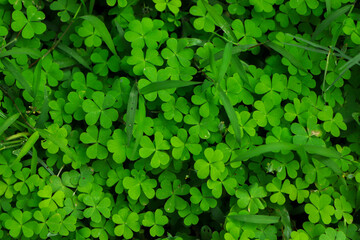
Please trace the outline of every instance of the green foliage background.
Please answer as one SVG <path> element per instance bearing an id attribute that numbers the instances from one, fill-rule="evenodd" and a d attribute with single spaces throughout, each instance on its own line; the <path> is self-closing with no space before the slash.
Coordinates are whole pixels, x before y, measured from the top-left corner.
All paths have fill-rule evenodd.
<path id="1" fill-rule="evenodd" d="M 133 0 L 0 0 L 0 239 L 218 239 L 359 240 L 360 180 L 360 93 L 360 9 L 356 0 Z"/>

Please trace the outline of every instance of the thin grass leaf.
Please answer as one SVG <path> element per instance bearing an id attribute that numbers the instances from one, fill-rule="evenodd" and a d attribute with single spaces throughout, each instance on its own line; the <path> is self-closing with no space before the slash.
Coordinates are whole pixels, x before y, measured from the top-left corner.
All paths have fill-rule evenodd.
<path id="1" fill-rule="evenodd" d="M 328 55 L 328 52 L 324 50 L 310 47 L 304 46 L 300 44 L 295 44 L 291 43 L 281 42 L 282 44 L 295 47 L 303 49 L 309 51 L 318 53 L 326 55 L 327 53 Z"/>
<path id="2" fill-rule="evenodd" d="M 47 139 L 45 140 L 50 141 L 52 142 L 59 147 L 61 151 L 65 153 L 68 157 L 74 161 L 76 160 L 76 156 L 75 152 L 71 150 L 69 146 L 66 144 L 62 144 L 58 141 L 57 137 L 53 134 L 44 129 L 37 129 L 37 130 L 42 138 Z"/>
<path id="3" fill-rule="evenodd" d="M 203 46 L 205 43 L 206 42 L 202 40 L 197 38 L 182 38 L 185 39 L 187 42 L 187 47 L 198 46 Z"/>
<path id="4" fill-rule="evenodd" d="M 330 88 L 334 86 L 334 85 L 348 70 L 355 65 L 360 61 L 360 53 L 359 53 L 340 68 L 341 71 L 337 78 L 333 81 L 333 83 L 323 92 L 327 92 Z"/>
<path id="5" fill-rule="evenodd" d="M 232 124 L 236 139 L 239 144 L 241 144 L 241 134 L 240 127 L 236 113 L 228 97 L 220 86 L 219 84 L 217 87 L 221 101 L 224 107 L 231 124 Z"/>
<path id="6" fill-rule="evenodd" d="M 121 39 L 123 40 L 124 39 L 124 35 L 125 33 L 122 27 L 121 27 L 119 22 L 118 21 L 114 21 L 115 23 L 115 25 Z"/>
<path id="7" fill-rule="evenodd" d="M 280 220 L 283 226 L 284 226 L 283 235 L 283 239 L 288 240 L 291 238 L 292 227 L 291 226 L 291 222 L 290 218 L 289 213 L 285 206 L 281 206 L 277 205 L 274 204 L 274 208 L 276 213 L 280 216 Z"/>
<path id="8" fill-rule="evenodd" d="M 218 15 L 211 5 L 204 0 L 201 0 L 203 4 L 206 8 L 210 15 L 213 19 L 216 25 L 221 28 L 231 41 L 236 42 L 237 40 L 235 35 L 231 28 L 229 23 L 220 15 Z"/>
<path id="9" fill-rule="evenodd" d="M 41 164 L 51 175 L 55 175 L 54 173 L 45 162 L 38 157 L 37 158 L 37 162 Z M 31 156 L 34 156 L 32 155 L 36 153 L 33 153 L 31 150 L 27 153 Z"/>
<path id="10" fill-rule="evenodd" d="M 139 95 L 138 105 L 138 109 L 137 114 L 139 114 L 139 116 L 140 122 L 139 122 L 137 127 L 138 131 L 136 135 L 136 140 L 134 145 L 133 148 L 131 156 L 132 156 L 132 159 L 134 159 L 143 134 L 144 125 L 145 121 L 146 115 L 145 101 L 142 95 Z"/>
<path id="11" fill-rule="evenodd" d="M 309 160 L 308 155 L 303 146 L 299 146 L 296 150 L 296 151 L 300 158 L 301 162 L 301 166 L 303 166 L 309 163 Z"/>
<path id="12" fill-rule="evenodd" d="M 233 67 L 234 68 L 236 73 L 238 73 L 239 77 L 242 79 L 245 84 L 249 89 L 253 90 L 251 86 L 246 72 L 244 68 L 244 65 L 237 56 L 233 55 L 232 57 L 232 61 L 231 63 Z"/>
<path id="13" fill-rule="evenodd" d="M 91 70 L 89 63 L 81 56 L 74 50 L 63 44 L 59 44 L 57 47 L 64 52 L 74 59 L 83 66 L 89 70 Z"/>
<path id="14" fill-rule="evenodd" d="M 218 75 L 217 70 L 215 56 L 214 58 L 213 50 L 210 48 L 208 48 L 209 52 L 209 60 L 211 71 L 213 72 L 214 76 L 217 76 Z"/>
<path id="15" fill-rule="evenodd" d="M 2 136 L 5 131 L 13 124 L 14 124 L 19 117 L 21 115 L 18 113 L 15 114 L 6 119 L 2 125 L 0 127 L 0 136 Z"/>
<path id="16" fill-rule="evenodd" d="M 190 86 L 194 85 L 201 84 L 201 82 L 192 82 L 194 81 L 189 82 L 183 81 L 174 80 L 170 80 L 168 81 L 154 82 L 140 89 L 140 93 L 145 95 L 146 94 L 163 90 L 174 88 L 178 88 Z"/>
<path id="17" fill-rule="evenodd" d="M 265 45 L 271 48 L 275 51 L 281 54 L 281 55 L 289 60 L 291 64 L 292 64 L 299 69 L 306 72 L 306 71 L 303 67 L 300 61 L 299 61 L 290 53 L 285 49 L 281 47 L 274 43 L 270 42 L 266 43 L 265 44 Z"/>
<path id="18" fill-rule="evenodd" d="M 314 39 L 320 34 L 327 28 L 329 27 L 331 23 L 341 16 L 347 12 L 351 9 L 352 5 L 347 5 L 333 12 L 323 21 L 318 25 L 312 35 L 312 39 Z M 327 5 L 328 7 L 328 4 Z"/>
<path id="19" fill-rule="evenodd" d="M 49 110 L 48 99 L 48 95 L 46 87 L 46 85 L 44 85 L 44 95 L 43 104 L 40 110 L 41 112 L 38 119 L 37 120 L 35 126 L 35 128 L 45 128 L 45 123 L 48 119 L 49 116 L 48 115 Z"/>
<path id="20" fill-rule="evenodd" d="M 280 218 L 281 217 L 276 216 L 260 215 L 231 215 L 226 217 L 232 220 L 232 221 L 245 223 L 264 224 L 275 224 L 279 222 Z"/>
<path id="21" fill-rule="evenodd" d="M 41 75 L 42 63 L 42 59 L 40 59 L 36 65 L 34 72 L 33 82 L 32 87 L 33 92 L 34 90 L 34 98 L 35 100 L 38 92 L 39 92 L 39 88 L 41 80 Z"/>
<path id="22" fill-rule="evenodd" d="M 0 53 L 0 58 L 6 57 L 11 55 L 27 55 L 34 59 L 41 58 L 41 56 L 40 52 L 30 48 L 14 48 L 16 49 L 11 49 Z"/>
<path id="23" fill-rule="evenodd" d="M 313 145 L 303 145 L 304 150 L 310 154 L 314 154 L 320 156 L 330 158 L 341 159 L 342 157 L 341 153 L 340 153 L 337 151 L 329 148 Z"/>
<path id="24" fill-rule="evenodd" d="M 333 0 L 325 0 L 326 2 L 326 9 L 329 14 L 331 13 L 332 4 L 331 1 Z"/>
<path id="25" fill-rule="evenodd" d="M 222 60 L 222 63 L 218 72 L 217 77 L 217 81 L 218 83 L 224 78 L 225 74 L 229 68 L 232 55 L 232 44 L 230 43 L 228 43 L 225 45 L 224 52 Z"/>
<path id="26" fill-rule="evenodd" d="M 30 150 L 32 148 L 39 138 L 39 132 L 37 131 L 33 133 L 28 139 L 21 149 L 17 157 L 11 165 L 12 166 L 19 162 Z"/>
<path id="27" fill-rule="evenodd" d="M 138 102 L 138 94 L 137 83 L 134 83 L 134 84 L 130 92 L 129 97 L 127 108 L 126 120 L 126 124 L 127 142 L 128 147 L 130 145 L 131 137 L 132 139 L 133 130 L 135 119 L 136 110 Z"/>
<path id="28" fill-rule="evenodd" d="M 244 152 L 239 153 L 239 156 L 232 160 L 231 159 L 231 163 L 235 162 L 244 161 L 257 156 L 262 155 L 266 153 L 283 151 L 296 150 L 297 146 L 291 143 L 281 142 L 275 142 L 277 143 L 273 143 L 261 145 L 248 150 Z"/>
<path id="29" fill-rule="evenodd" d="M 117 54 L 113 41 L 109 32 L 104 23 L 98 18 L 94 16 L 90 15 L 86 15 L 86 16 L 79 17 L 90 22 L 101 36 L 104 41 L 110 50 L 114 55 L 118 55 Z"/>
<path id="30" fill-rule="evenodd" d="M 2 58 L 2 62 L 6 68 L 14 77 L 22 86 L 33 98 L 34 96 L 34 94 L 29 84 L 26 79 L 25 79 L 21 73 L 21 71 L 11 62 L 8 59 L 4 58 L 3 60 Z"/>
<path id="31" fill-rule="evenodd" d="M 38 161 L 37 152 L 36 148 L 33 145 L 32 149 L 32 153 L 31 166 L 31 175 L 37 174 L 36 173 L 37 165 Z"/>

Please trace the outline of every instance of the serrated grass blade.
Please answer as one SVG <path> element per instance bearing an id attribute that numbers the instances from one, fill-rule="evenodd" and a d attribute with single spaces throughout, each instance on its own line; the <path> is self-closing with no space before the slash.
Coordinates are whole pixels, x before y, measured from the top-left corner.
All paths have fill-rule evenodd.
<path id="1" fill-rule="evenodd" d="M 318 25 L 313 33 L 312 38 L 313 39 L 314 39 L 320 34 L 328 27 L 329 27 L 332 22 L 336 20 L 336 19 L 350 10 L 352 6 L 351 5 L 347 5 L 333 12 L 323 21 Z"/>
<path id="2" fill-rule="evenodd" d="M 173 88 L 177 88 L 190 86 L 194 85 L 201 84 L 201 82 L 190 82 L 174 80 L 170 80 L 168 81 L 154 82 L 140 89 L 140 93 L 142 94 L 146 94 L 159 91 Z"/>
<path id="3" fill-rule="evenodd" d="M 29 94 L 33 97 L 34 97 L 34 94 L 29 84 L 26 79 L 25 79 L 21 73 L 21 71 L 12 63 L 7 59 L 5 58 L 1 60 L 3 61 L 2 62 L 7 69 L 15 78 Z"/>
<path id="4" fill-rule="evenodd" d="M 260 215 L 231 215 L 226 217 L 230 219 L 233 221 L 246 223 L 263 224 L 274 224 L 279 222 L 280 218 L 281 217 L 276 216 Z"/>
<path id="5" fill-rule="evenodd" d="M 292 64 L 299 69 L 305 71 L 306 73 L 306 71 L 303 67 L 300 61 L 299 61 L 290 53 L 285 49 L 279 46 L 278 45 L 271 42 L 267 42 L 269 43 L 265 43 L 265 45 L 271 48 L 275 51 L 282 55 L 283 57 L 287 58 L 290 62 Z"/>
<path id="6" fill-rule="evenodd" d="M 138 94 L 137 83 L 134 83 L 134 84 L 130 92 L 127 108 L 126 121 L 126 126 L 127 140 L 127 144 L 129 147 L 132 136 L 135 119 L 136 110 L 138 103 Z"/>
<path id="7" fill-rule="evenodd" d="M 90 66 L 89 66 L 88 62 L 74 50 L 63 44 L 59 44 L 57 47 L 64 52 L 70 56 L 83 66 L 89 70 L 91 70 Z"/>
<path id="8" fill-rule="evenodd" d="M 86 16 L 79 17 L 90 22 L 98 32 L 101 36 L 105 43 L 113 54 L 116 55 L 117 55 L 117 53 L 111 36 L 106 26 L 100 19 L 95 16 L 90 15 L 86 15 Z"/>
<path id="9" fill-rule="evenodd" d="M 0 127 L 0 136 L 2 136 L 5 131 L 13 124 L 14 124 L 19 117 L 21 115 L 18 113 L 15 114 L 6 119 L 2 125 Z"/>

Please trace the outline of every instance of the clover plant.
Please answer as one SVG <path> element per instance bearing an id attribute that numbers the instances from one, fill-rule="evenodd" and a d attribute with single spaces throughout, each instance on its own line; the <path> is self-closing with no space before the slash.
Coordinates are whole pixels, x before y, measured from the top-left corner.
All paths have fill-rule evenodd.
<path id="1" fill-rule="evenodd" d="M 200 0 L 187 1 L 177 0 L 54 0 L 42 1 L 20 0 L 0 0 L 0 183 L 0 239 L 180 239 L 223 240 L 247 239 L 324 240 L 359 240 L 360 126 L 359 63 L 360 23 L 358 2 L 354 0 L 233 0 L 220 1 Z"/>

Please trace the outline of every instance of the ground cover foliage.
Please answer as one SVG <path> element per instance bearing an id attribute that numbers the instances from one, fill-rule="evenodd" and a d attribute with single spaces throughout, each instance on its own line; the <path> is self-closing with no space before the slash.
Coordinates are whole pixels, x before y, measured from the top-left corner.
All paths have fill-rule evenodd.
<path id="1" fill-rule="evenodd" d="M 360 149 L 359 93 L 360 31 L 360 9 L 355 0 L 188 0 L 102 0 L 0 0 L 0 234 L 0 239 L 227 239 L 309 239 L 332 240 L 359 239 L 360 179 L 359 159 Z"/>

